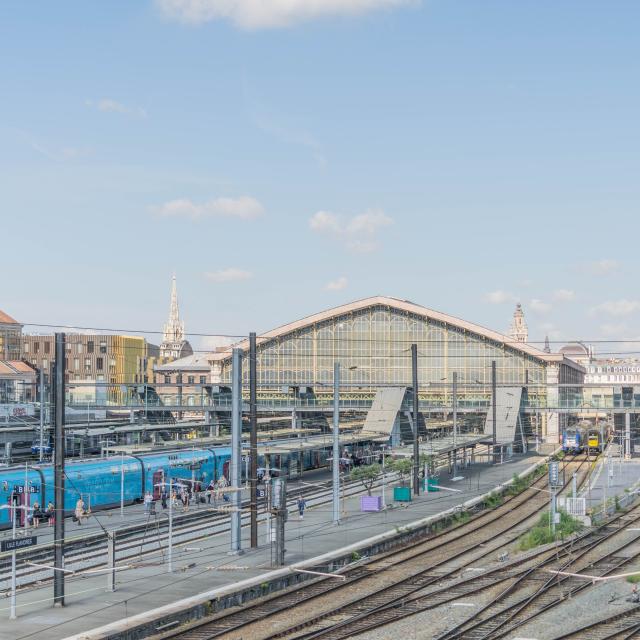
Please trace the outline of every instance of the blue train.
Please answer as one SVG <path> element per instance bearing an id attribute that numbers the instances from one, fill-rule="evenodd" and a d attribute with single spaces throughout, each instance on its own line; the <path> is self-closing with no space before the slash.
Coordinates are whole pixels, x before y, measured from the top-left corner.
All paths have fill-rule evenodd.
<path id="1" fill-rule="evenodd" d="M 65 492 L 64 507 L 68 514 L 73 513 L 78 498 L 82 497 L 86 505 L 93 511 L 119 506 L 121 498 L 121 474 L 124 467 L 124 504 L 130 504 L 142 500 L 146 492 L 150 491 L 157 500 L 160 496 L 162 482 L 187 480 L 199 483 L 202 489 L 223 475 L 228 479 L 231 447 L 222 446 L 203 449 L 183 450 L 78 460 L 68 459 L 65 464 Z M 15 466 L 0 469 L 0 504 L 33 505 L 37 500 L 43 509 L 54 500 L 54 469 L 51 463 L 39 465 Z M 311 469 L 327 466 L 327 459 L 331 454 L 328 447 L 321 446 L 316 450 L 308 450 L 269 455 L 269 466 L 278 470 L 287 477 L 293 469 Z M 11 509 L 1 509 L 0 514 L 0 529 L 11 526 Z M 20 509 L 18 515 L 20 524 L 24 524 L 24 510 Z M 258 457 L 258 466 L 265 465 L 264 454 Z M 246 460 L 241 469 L 243 478 L 247 467 Z"/>
<path id="2" fill-rule="evenodd" d="M 573 426 L 565 429 L 562 436 L 562 448 L 564 452 L 573 454 L 582 453 L 587 445 L 587 430 L 579 426 Z"/>

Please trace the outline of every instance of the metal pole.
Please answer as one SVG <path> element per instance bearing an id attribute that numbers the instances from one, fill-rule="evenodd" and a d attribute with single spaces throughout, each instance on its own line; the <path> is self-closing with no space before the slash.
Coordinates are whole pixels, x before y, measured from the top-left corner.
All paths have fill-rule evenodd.
<path id="1" fill-rule="evenodd" d="M 242 404 L 242 349 L 234 348 L 232 352 L 232 414 L 231 418 L 232 436 L 232 449 L 230 474 L 231 486 L 237 490 L 233 492 L 233 505 L 236 509 L 230 515 L 231 541 L 231 553 L 241 553 L 241 514 L 242 498 L 240 489 L 241 485 L 241 452 Z"/>
<path id="2" fill-rule="evenodd" d="M 11 621 L 16 619 L 16 550 L 13 548 L 12 555 L 12 564 L 11 587 L 10 617 Z M 16 540 L 16 528 L 17 510 L 14 502 L 13 514 L 12 535 L 12 539 Z"/>
<path id="3" fill-rule="evenodd" d="M 452 398 L 453 420 L 453 459 L 453 477 L 457 477 L 457 371 L 452 373 L 453 378 L 452 389 Z"/>
<path id="4" fill-rule="evenodd" d="M 495 463 L 495 448 L 497 441 L 497 385 L 496 362 L 494 359 L 491 365 L 491 374 L 492 396 L 492 462 Z"/>
<path id="5" fill-rule="evenodd" d="M 333 481 L 333 524 L 339 524 L 340 520 L 340 507 L 339 503 L 340 495 L 340 475 L 339 477 L 340 467 L 339 434 L 339 397 L 340 375 L 340 364 L 334 361 L 333 414 L 333 467 L 332 471 Z"/>
<path id="6" fill-rule="evenodd" d="M 257 499 L 257 368 L 256 345 L 256 332 L 251 332 L 249 336 L 249 396 L 250 430 L 250 449 L 249 453 L 250 471 L 249 477 L 250 485 L 250 544 L 251 548 L 258 548 Z"/>
<path id="7" fill-rule="evenodd" d="M 121 452 L 121 467 L 120 490 L 121 494 L 120 501 L 120 514 L 122 519 L 124 519 L 124 452 Z"/>
<path id="8" fill-rule="evenodd" d="M 66 357 L 65 348 L 65 333 L 55 333 L 55 421 L 54 438 L 55 442 L 54 497 L 55 512 L 54 537 L 54 606 L 64 606 L 65 587 L 64 580 L 64 537 L 65 533 L 64 526 L 64 477 L 65 441 L 64 435 L 65 419 L 65 361 Z"/>
<path id="9" fill-rule="evenodd" d="M 385 467 L 385 451 L 386 445 L 383 444 L 382 447 L 382 508 L 386 510 L 386 488 Z"/>
<path id="10" fill-rule="evenodd" d="M 574 500 L 576 499 L 577 495 L 577 475 L 575 471 L 572 476 L 572 496 Z"/>
<path id="11" fill-rule="evenodd" d="M 630 460 L 631 456 L 631 443 L 630 420 L 630 414 L 628 411 L 625 415 L 625 431 L 624 452 L 624 456 L 625 460 Z"/>
<path id="12" fill-rule="evenodd" d="M 418 389 L 418 372 L 417 349 L 417 344 L 413 343 L 411 347 L 412 373 L 413 399 L 413 420 L 414 424 L 413 435 L 413 489 L 414 495 L 419 495 L 419 456 L 418 433 L 419 400 Z"/>
<path id="13" fill-rule="evenodd" d="M 555 534 L 555 530 L 556 498 L 555 488 L 556 487 L 552 488 L 551 501 L 551 528 L 553 533 Z"/>
<path id="14" fill-rule="evenodd" d="M 116 531 L 109 531 L 107 534 L 107 550 L 108 566 L 110 570 L 108 573 L 108 582 L 107 591 L 112 592 L 116 591 L 116 576 L 115 563 L 116 559 L 115 550 Z"/>
<path id="15" fill-rule="evenodd" d="M 40 433 L 39 456 L 39 461 L 43 462 L 44 431 L 45 406 L 44 399 L 44 371 L 41 367 L 39 376 L 40 378 Z"/>

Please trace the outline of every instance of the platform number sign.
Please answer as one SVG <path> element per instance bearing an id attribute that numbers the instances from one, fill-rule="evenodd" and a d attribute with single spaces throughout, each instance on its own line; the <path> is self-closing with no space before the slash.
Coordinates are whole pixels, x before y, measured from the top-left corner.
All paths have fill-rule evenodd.
<path id="1" fill-rule="evenodd" d="M 559 463 L 556 461 L 550 461 L 549 464 L 549 482 L 550 486 L 558 486 L 559 482 Z"/>

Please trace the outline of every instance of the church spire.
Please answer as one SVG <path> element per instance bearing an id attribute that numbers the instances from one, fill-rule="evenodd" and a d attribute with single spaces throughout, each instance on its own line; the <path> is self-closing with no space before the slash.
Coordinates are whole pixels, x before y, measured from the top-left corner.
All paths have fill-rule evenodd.
<path id="1" fill-rule="evenodd" d="M 192 353 L 191 347 L 185 339 L 185 334 L 184 323 L 180 318 L 177 291 L 176 277 L 174 273 L 172 280 L 170 301 L 170 308 L 168 321 L 164 326 L 162 343 L 160 347 L 160 356 L 175 359 Z"/>
<path id="2" fill-rule="evenodd" d="M 517 342 L 528 342 L 528 328 L 524 318 L 524 312 L 520 303 L 518 303 L 514 312 L 510 330 L 510 337 Z"/>
<path id="3" fill-rule="evenodd" d="M 545 338 L 544 351 L 546 353 L 551 353 L 550 343 L 549 341 L 549 337 L 547 334 Z"/>

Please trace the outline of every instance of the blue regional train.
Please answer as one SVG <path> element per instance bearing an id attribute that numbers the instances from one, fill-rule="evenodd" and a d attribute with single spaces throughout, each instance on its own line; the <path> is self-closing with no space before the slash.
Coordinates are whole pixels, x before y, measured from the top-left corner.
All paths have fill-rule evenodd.
<path id="1" fill-rule="evenodd" d="M 121 502 L 121 475 L 124 467 L 124 497 L 125 505 L 141 501 L 148 490 L 157 500 L 160 496 L 162 483 L 181 479 L 196 482 L 203 488 L 223 475 L 228 479 L 231 447 L 222 446 L 202 449 L 154 452 L 143 454 L 76 460 L 70 459 L 65 462 L 65 491 L 64 507 L 67 514 L 72 514 L 79 496 L 92 511 L 117 507 Z M 54 500 L 54 468 L 52 464 L 46 463 L 41 465 L 15 466 L 0 469 L 0 504 L 33 505 L 37 500 L 43 509 Z M 270 466 L 287 476 L 294 463 L 297 468 L 310 469 L 326 465 L 329 452 L 325 447 L 317 450 L 294 451 L 288 454 L 270 455 Z M 0 529 L 11 526 L 11 509 L 1 509 L 0 514 Z M 24 510 L 20 509 L 17 516 L 21 525 L 24 520 Z M 259 455 L 258 466 L 264 463 L 264 455 Z M 244 463 L 242 469 L 243 477 L 246 467 Z"/>
<path id="2" fill-rule="evenodd" d="M 564 430 L 562 440 L 562 448 L 565 453 L 577 454 L 583 452 L 587 444 L 587 430 L 579 426 L 572 426 L 574 427 L 569 427 Z"/>

